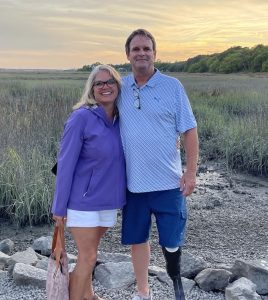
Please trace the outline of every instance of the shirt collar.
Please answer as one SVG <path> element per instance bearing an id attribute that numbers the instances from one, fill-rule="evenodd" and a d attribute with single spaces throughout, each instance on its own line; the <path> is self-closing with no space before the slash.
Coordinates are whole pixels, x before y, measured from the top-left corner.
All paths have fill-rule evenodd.
<path id="1" fill-rule="evenodd" d="M 159 70 L 155 68 L 155 72 L 152 76 L 147 82 L 144 86 L 154 87 L 156 85 L 161 74 Z M 136 86 L 136 83 L 133 72 L 130 76 L 130 83 L 131 87 Z"/>

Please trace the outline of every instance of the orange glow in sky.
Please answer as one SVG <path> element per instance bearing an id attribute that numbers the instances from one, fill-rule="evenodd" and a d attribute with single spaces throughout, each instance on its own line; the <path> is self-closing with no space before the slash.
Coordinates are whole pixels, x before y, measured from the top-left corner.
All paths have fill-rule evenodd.
<path id="1" fill-rule="evenodd" d="M 210 54 L 223 51 L 233 46 L 252 47 L 258 44 L 268 45 L 268 0 L 226 0 L 222 1 L 212 0 L 175 0 L 165 1 L 153 0 L 143 1 L 139 0 L 130 2 L 121 0 L 66 0 L 62 1 L 56 0 L 0 0 L 0 68 L 57 68 L 61 69 L 78 68 L 95 62 L 108 63 L 123 63 L 127 62 L 124 51 L 124 44 L 127 37 L 132 31 L 138 28 L 144 28 L 148 30 L 155 36 L 157 44 L 157 59 L 164 61 L 182 61 L 200 54 Z"/>

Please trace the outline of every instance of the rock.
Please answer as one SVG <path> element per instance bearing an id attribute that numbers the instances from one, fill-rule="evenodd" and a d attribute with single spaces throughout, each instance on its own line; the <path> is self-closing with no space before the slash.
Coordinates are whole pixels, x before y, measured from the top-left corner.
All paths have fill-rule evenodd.
<path id="1" fill-rule="evenodd" d="M 2 252 L 0 252 L 0 270 L 3 270 L 8 263 L 8 261 L 10 258 L 11 257 Z"/>
<path id="2" fill-rule="evenodd" d="M 235 281 L 226 287 L 225 292 L 225 299 L 228 300 L 244 300 L 242 299 L 249 300 L 259 300 L 263 299 L 256 293 L 256 285 L 246 278 L 245 277 L 241 277 L 241 278 Z"/>
<path id="3" fill-rule="evenodd" d="M 14 243 L 13 241 L 9 239 L 4 239 L 6 240 L 2 240 L 0 243 L 0 251 L 8 255 L 13 251 L 14 247 Z"/>
<path id="4" fill-rule="evenodd" d="M 191 291 L 194 287 L 196 284 L 197 283 L 193 280 L 182 277 L 182 283 L 184 291 L 186 294 L 191 292 Z"/>
<path id="5" fill-rule="evenodd" d="M 111 262 L 107 263 L 98 265 L 95 269 L 95 274 L 94 272 L 95 277 L 104 287 L 108 289 L 119 288 L 124 288 L 134 283 L 135 281 L 135 277 L 133 268 L 132 263 L 128 262 L 119 262 L 117 263 Z"/>
<path id="6" fill-rule="evenodd" d="M 112 253 L 102 252 L 98 251 L 97 259 L 98 265 L 99 263 L 116 262 L 131 262 L 131 256 L 126 254 L 116 253 Z"/>
<path id="7" fill-rule="evenodd" d="M 158 276 L 159 274 L 163 274 L 164 276 L 164 274 L 168 275 L 167 274 L 166 270 L 160 267 L 156 266 L 152 266 L 150 265 L 148 269 L 149 275 Z"/>
<path id="8" fill-rule="evenodd" d="M 78 262 L 77 261 L 77 256 L 76 256 L 72 254 L 67 253 L 68 263 L 70 264 Z"/>
<path id="9" fill-rule="evenodd" d="M 172 282 L 165 269 L 162 268 L 157 266 L 149 266 L 148 273 L 149 271 L 149 275 L 158 276 L 156 277 L 160 280 L 158 281 L 169 284 L 172 284 Z"/>
<path id="10" fill-rule="evenodd" d="M 206 291 L 212 291 L 223 290 L 229 283 L 230 278 L 232 274 L 232 273 L 226 270 L 222 269 L 217 269 L 207 268 L 209 269 L 202 270 L 195 278 L 196 283 L 197 283 L 200 288 Z"/>
<path id="11" fill-rule="evenodd" d="M 220 263 L 218 264 L 217 264 L 215 268 L 218 269 L 224 269 L 230 272 L 232 272 L 233 265 L 224 263 Z"/>
<path id="12" fill-rule="evenodd" d="M 223 269 L 228 271 L 232 273 L 232 274 L 229 281 L 232 282 L 236 279 L 234 274 L 232 272 L 233 265 L 224 263 L 220 263 L 216 265 L 215 268 L 216 269 Z"/>
<path id="13" fill-rule="evenodd" d="M 32 247 L 34 250 L 42 255 L 49 256 L 51 254 L 52 246 L 52 237 L 50 236 L 43 236 L 35 240 L 34 241 Z"/>
<path id="14" fill-rule="evenodd" d="M 44 259 L 38 260 L 38 261 L 35 266 L 35 267 L 40 269 L 47 270 L 48 266 L 48 258 L 46 257 L 42 258 Z"/>
<path id="15" fill-rule="evenodd" d="M 200 257 L 195 256 L 186 251 L 182 251 L 181 262 L 181 276 L 189 279 L 193 279 L 198 273 L 205 269 L 209 267 L 209 265 Z"/>
<path id="16" fill-rule="evenodd" d="M 160 280 L 159 281 L 167 284 L 171 286 L 173 285 L 171 278 L 168 275 L 165 269 L 155 266 L 149 266 L 149 275 L 158 276 L 156 277 Z M 184 291 L 185 293 L 189 293 L 193 288 L 196 284 L 194 280 L 191 280 L 183 277 L 181 278 Z"/>
<path id="17" fill-rule="evenodd" d="M 46 284 L 47 272 L 27 264 L 21 263 L 16 263 L 13 270 L 13 276 L 14 282 L 18 285 L 31 285 L 36 286 L 41 288 L 45 288 Z"/>
<path id="18" fill-rule="evenodd" d="M 252 281 L 252 282 L 256 284 L 256 292 L 261 295 L 268 294 L 268 260 L 263 260 L 245 261 L 241 259 L 237 259 L 239 260 L 236 260 L 233 266 L 232 271 L 236 278 L 245 277 Z"/>
<path id="19" fill-rule="evenodd" d="M 41 260 L 46 257 L 47 259 L 47 256 L 42 255 L 37 252 L 35 252 L 36 255 L 39 260 Z"/>
<path id="20" fill-rule="evenodd" d="M 72 264 L 68 264 L 68 271 L 69 273 L 73 272 L 74 269 L 76 265 L 76 263 L 70 263 Z"/>
<path id="21" fill-rule="evenodd" d="M 24 251 L 20 252 L 17 252 L 11 256 L 10 257 L 8 260 L 8 268 L 10 273 L 12 273 L 14 265 L 17 263 L 21 263 L 29 265 L 36 265 L 36 264 L 38 261 L 38 259 L 34 250 L 30 247 Z"/>

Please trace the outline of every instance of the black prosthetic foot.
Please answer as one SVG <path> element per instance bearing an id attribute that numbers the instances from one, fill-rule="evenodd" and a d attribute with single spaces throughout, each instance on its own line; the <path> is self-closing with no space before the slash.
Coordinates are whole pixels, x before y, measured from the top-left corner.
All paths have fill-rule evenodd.
<path id="1" fill-rule="evenodd" d="M 165 258 L 166 263 L 166 267 L 168 275 L 169 275 L 173 282 L 175 297 L 176 300 L 185 300 L 185 297 L 182 284 L 180 273 L 181 254 L 181 250 L 180 248 L 176 251 L 175 252 L 171 252 L 167 251 L 165 247 L 161 247 Z"/>
<path id="2" fill-rule="evenodd" d="M 173 282 L 174 289 L 175 295 L 175 299 L 178 300 L 185 300 L 185 297 L 183 288 L 181 278 L 181 276 L 177 276 L 179 277 L 175 277 L 171 278 Z"/>

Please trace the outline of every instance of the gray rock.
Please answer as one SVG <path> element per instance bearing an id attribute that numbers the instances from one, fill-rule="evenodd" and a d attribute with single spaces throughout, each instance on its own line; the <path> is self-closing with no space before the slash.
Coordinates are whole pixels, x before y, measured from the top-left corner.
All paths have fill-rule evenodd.
<path id="1" fill-rule="evenodd" d="M 36 255 L 35 251 L 30 247 L 24 251 L 20 252 L 17 252 L 11 256 L 10 257 L 8 260 L 9 272 L 12 273 L 14 265 L 17 263 L 21 263 L 29 265 L 36 265 L 37 261 L 38 263 L 38 258 Z"/>
<path id="2" fill-rule="evenodd" d="M 70 263 L 72 264 L 68 264 L 68 269 L 69 273 L 73 272 L 74 269 L 76 265 L 76 263 Z"/>
<path id="3" fill-rule="evenodd" d="M 161 283 L 162 282 L 168 284 L 169 286 L 173 286 L 172 280 L 171 279 L 168 275 L 165 269 L 155 266 L 150 266 L 149 269 L 149 275 L 157 276 L 157 277 Z M 185 293 L 190 293 L 193 288 L 196 284 L 194 280 L 189 279 L 182 277 L 182 282 L 183 288 Z"/>
<path id="4" fill-rule="evenodd" d="M 206 291 L 210 291 L 223 290 L 229 283 L 230 278 L 232 274 L 232 273 L 226 270 L 222 269 L 217 269 L 207 268 L 209 269 L 202 270 L 195 278 L 196 283 L 197 283 L 200 288 Z"/>
<path id="5" fill-rule="evenodd" d="M 38 261 L 35 266 L 35 267 L 40 269 L 47 270 L 48 266 L 48 258 L 46 257 L 42 258 L 44 259 L 38 260 Z"/>
<path id="6" fill-rule="evenodd" d="M 228 271 L 232 273 L 232 274 L 229 281 L 232 282 L 237 279 L 233 273 L 232 272 L 233 265 L 232 264 L 220 263 L 221 264 L 217 264 L 215 267 L 215 269 L 223 269 Z"/>
<path id="7" fill-rule="evenodd" d="M 51 254 L 52 246 L 52 237 L 50 236 L 43 236 L 35 240 L 34 241 L 32 247 L 34 250 L 42 255 L 49 256 Z"/>
<path id="8" fill-rule="evenodd" d="M 232 269 L 233 274 L 237 277 L 235 278 L 245 277 L 252 281 L 252 282 L 256 284 L 256 289 L 257 293 L 262 295 L 267 294 L 268 294 L 268 260 L 263 260 L 245 261 L 241 259 L 237 259 L 239 260 L 236 260 Z"/>
<path id="9" fill-rule="evenodd" d="M 131 262 L 131 256 L 126 254 L 116 253 L 112 253 L 102 252 L 98 251 L 97 260 L 98 263 L 116 262 Z"/>
<path id="10" fill-rule="evenodd" d="M 135 277 L 133 268 L 132 263 L 128 262 L 120 262 L 116 263 L 111 262 L 107 263 L 98 265 L 95 269 L 95 274 L 94 272 L 95 277 L 104 287 L 108 289 L 119 288 L 127 287 L 135 282 Z"/>
<path id="11" fill-rule="evenodd" d="M 191 279 L 192 279 L 200 272 L 205 269 L 209 267 L 209 266 L 205 261 L 205 260 L 200 257 L 195 256 L 186 251 L 182 251 L 181 262 L 181 276 L 184 277 Z"/>
<path id="12" fill-rule="evenodd" d="M 172 283 L 172 282 L 165 269 L 162 268 L 157 266 L 149 266 L 148 273 L 149 271 L 149 275 L 156 276 L 159 280 L 161 282 L 166 283 L 171 285 Z"/>
<path id="13" fill-rule="evenodd" d="M 11 259 L 9 258 L 11 257 L 6 254 L 2 252 L 0 252 L 0 270 L 3 270 L 7 264 L 9 259 Z"/>
<path id="14" fill-rule="evenodd" d="M 68 263 L 70 264 L 78 262 L 77 261 L 77 256 L 76 256 L 72 254 L 67 253 Z"/>
<path id="15" fill-rule="evenodd" d="M 220 263 L 216 265 L 215 268 L 216 269 L 224 269 L 230 272 L 232 272 L 233 265 L 232 264 Z"/>
<path id="16" fill-rule="evenodd" d="M 41 260 L 46 257 L 48 257 L 43 255 L 42 255 L 37 252 L 35 252 L 36 255 L 39 260 Z"/>
<path id="17" fill-rule="evenodd" d="M 182 277 L 182 283 L 184 291 L 186 294 L 190 293 L 195 286 L 196 286 L 196 282 L 193 280 Z"/>
<path id="18" fill-rule="evenodd" d="M 9 239 L 4 239 L 6 240 L 2 240 L 0 243 L 0 251 L 4 253 L 9 255 L 13 250 L 14 248 L 14 243 L 13 241 Z"/>
<path id="19" fill-rule="evenodd" d="M 165 269 L 157 266 L 154 266 L 150 265 L 148 269 L 149 275 L 158 276 L 160 274 L 166 274 L 167 276 L 167 273 Z"/>
<path id="20" fill-rule="evenodd" d="M 43 270 L 37 268 L 23 263 L 16 263 L 13 270 L 13 276 L 14 282 L 18 285 L 31 285 L 36 286 L 41 288 L 45 288 L 46 284 L 47 272 Z"/>
<path id="21" fill-rule="evenodd" d="M 259 300 L 263 299 L 256 293 L 256 285 L 246 278 L 245 277 L 241 277 L 241 278 L 235 281 L 226 287 L 225 292 L 225 299 L 228 300 Z"/>

